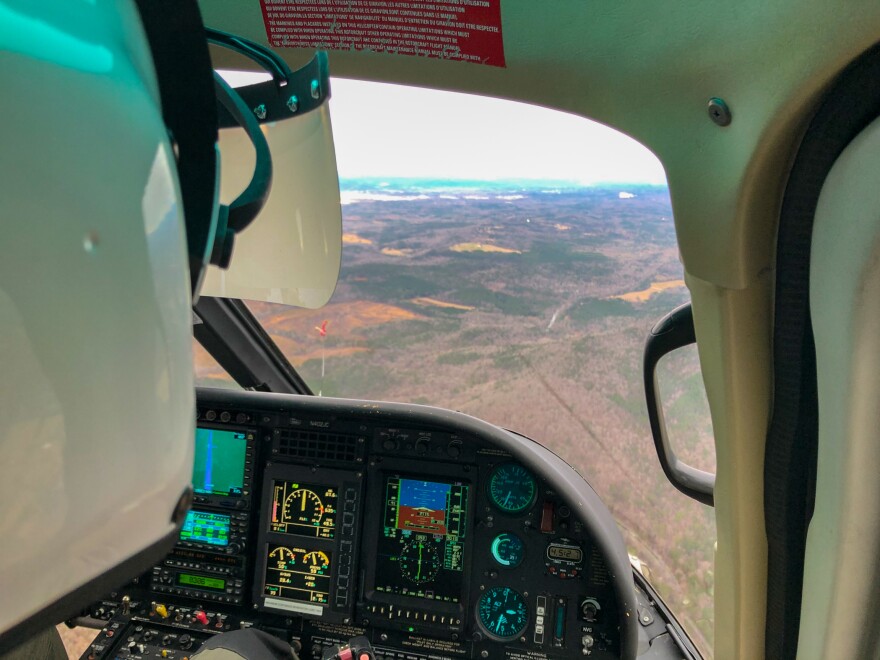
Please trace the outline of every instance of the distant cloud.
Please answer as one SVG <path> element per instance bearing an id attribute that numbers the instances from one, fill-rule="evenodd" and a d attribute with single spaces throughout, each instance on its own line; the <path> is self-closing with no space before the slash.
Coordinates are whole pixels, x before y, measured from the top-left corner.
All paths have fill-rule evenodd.
<path id="1" fill-rule="evenodd" d="M 618 196 L 620 200 L 621 199 L 630 199 L 636 197 L 636 195 L 632 193 L 626 192 L 619 192 Z"/>

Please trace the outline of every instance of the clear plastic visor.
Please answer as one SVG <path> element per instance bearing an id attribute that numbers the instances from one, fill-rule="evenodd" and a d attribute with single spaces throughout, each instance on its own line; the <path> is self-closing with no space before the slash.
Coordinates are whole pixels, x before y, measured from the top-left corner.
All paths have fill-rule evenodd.
<path id="1" fill-rule="evenodd" d="M 237 236 L 229 270 L 224 270 L 210 265 L 201 291 L 203 295 L 271 302 L 316 309 L 327 303 L 336 287 L 341 262 L 342 222 L 338 176 L 329 110 L 327 102 L 319 108 L 299 117 L 262 126 L 271 151 L 273 166 L 272 188 L 266 205 L 251 225 Z M 229 205 L 249 182 L 254 166 L 255 153 L 245 133 L 242 129 L 225 129 L 220 132 L 221 169 L 220 202 Z"/>

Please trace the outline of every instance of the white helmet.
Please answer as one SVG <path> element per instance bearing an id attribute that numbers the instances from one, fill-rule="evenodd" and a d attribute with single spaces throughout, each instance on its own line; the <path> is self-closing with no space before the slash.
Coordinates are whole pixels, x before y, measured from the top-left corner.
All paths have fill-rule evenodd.
<path id="1" fill-rule="evenodd" d="M 309 200 L 290 199 L 298 173 L 283 169 L 285 195 L 268 207 L 262 224 L 274 231 L 285 216 L 301 229 L 310 222 L 316 228 L 293 243 L 323 246 L 323 267 L 315 268 L 306 249 L 293 255 L 303 266 L 289 269 L 290 255 L 281 255 L 271 283 L 241 268 L 210 287 L 224 295 L 263 291 L 309 307 L 324 304 L 335 286 L 341 243 L 341 213 L 332 138 L 325 102 L 330 94 L 325 53 L 294 73 L 275 54 L 251 42 L 203 27 L 196 0 L 101 1 L 71 5 L 69 0 L 0 0 L 0 118 L 5 136 L 0 161 L 0 503 L 0 653 L 47 625 L 58 621 L 161 560 L 174 543 L 190 503 L 195 412 L 191 321 L 193 304 L 208 266 L 228 267 L 236 235 L 253 222 L 267 202 L 273 171 L 266 135 L 275 135 L 287 152 L 307 153 Z M 220 203 L 218 128 L 242 126 L 252 146 L 253 175 L 229 206 Z M 250 55 L 272 74 L 272 80 L 234 91 L 212 70 L 208 41 Z M 285 119 L 299 118 L 314 110 L 299 133 L 271 128 Z M 262 239 L 277 253 L 277 241 L 271 236 L 246 240 L 241 246 L 250 259 Z M 256 102 L 269 125 L 261 128 L 250 108 Z M 240 159 L 238 146 L 227 154 Z"/>
<path id="2" fill-rule="evenodd" d="M 129 2 L 47 0 L 37 3 L 0 0 L 0 115 L 4 140 L 0 155 L 0 499 L 0 648 L 6 649 L 147 568 L 169 550 L 190 502 L 195 406 L 191 347 L 192 293 L 211 254 L 218 213 L 215 165 L 187 201 L 184 156 L 191 147 L 170 139 L 167 100 L 156 74 L 162 67 L 148 18 Z M 180 2 L 179 24 L 189 21 L 196 37 L 188 41 L 168 33 L 193 50 L 204 69 L 195 91 L 208 90 L 204 106 L 215 113 L 202 144 L 216 156 L 217 120 L 213 75 L 198 8 L 194 2 Z M 187 232 L 202 239 L 187 244 Z M 204 211 L 190 213 L 200 202 Z"/>

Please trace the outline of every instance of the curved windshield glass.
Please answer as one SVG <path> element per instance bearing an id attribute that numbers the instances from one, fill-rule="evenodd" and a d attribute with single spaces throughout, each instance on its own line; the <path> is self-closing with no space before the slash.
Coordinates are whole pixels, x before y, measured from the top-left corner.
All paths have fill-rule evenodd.
<path id="1" fill-rule="evenodd" d="M 668 194 L 661 166 L 649 152 L 630 139 L 591 122 L 552 111 L 495 100 L 335 80 L 332 107 L 343 202 L 343 256 L 339 285 L 329 305 L 319 310 L 294 309 L 267 303 L 249 303 L 256 316 L 317 394 L 408 402 L 461 410 L 532 437 L 562 456 L 584 475 L 616 516 L 634 560 L 706 655 L 711 653 L 714 528 L 713 511 L 681 495 L 666 481 L 656 458 L 646 414 L 641 365 L 644 340 L 652 324 L 674 307 L 689 300 L 678 255 Z M 704 409 L 683 404 L 703 395 L 695 352 L 675 367 L 676 422 L 703 433 L 691 441 L 714 453 Z"/>

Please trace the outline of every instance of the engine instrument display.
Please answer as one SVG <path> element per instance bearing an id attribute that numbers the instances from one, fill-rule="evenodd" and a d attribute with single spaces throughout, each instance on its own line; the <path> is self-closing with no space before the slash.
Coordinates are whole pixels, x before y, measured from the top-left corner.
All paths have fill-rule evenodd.
<path id="1" fill-rule="evenodd" d="M 524 512 L 534 504 L 537 492 L 537 485 L 534 476 L 522 466 L 514 463 L 504 463 L 496 467 L 490 475 L 488 485 L 488 495 L 492 504 L 504 513 L 515 514 Z"/>
<path id="2" fill-rule="evenodd" d="M 335 538 L 336 516 L 338 500 L 338 493 L 336 489 L 328 486 L 276 480 L 273 486 L 273 496 L 270 531 L 294 535 L 331 539 Z"/>
<path id="3" fill-rule="evenodd" d="M 510 533 L 502 533 L 494 538 L 491 547 L 491 552 L 494 559 L 498 564 L 507 568 L 514 568 L 520 565 L 523 559 L 525 549 L 523 541 L 516 534 Z"/>
<path id="4" fill-rule="evenodd" d="M 267 549 L 267 557 L 264 594 L 271 597 L 324 605 L 328 603 L 331 584 L 332 554 L 329 550 L 320 550 L 303 547 L 270 544 Z"/>
<path id="5" fill-rule="evenodd" d="M 189 510 L 180 532 L 180 540 L 184 542 L 201 543 L 214 546 L 225 547 L 229 544 L 230 516 L 225 514 L 211 513 L 201 511 Z"/>
<path id="6" fill-rule="evenodd" d="M 484 592 L 479 601 L 478 608 L 478 621 L 480 625 L 489 636 L 500 641 L 506 641 L 518 637 L 527 627 L 529 620 L 528 608 L 524 598 L 518 591 L 509 587 L 495 586 Z"/>
<path id="7" fill-rule="evenodd" d="M 246 433 L 237 431 L 197 427 L 195 437 L 195 454 L 192 480 L 194 492 L 198 494 L 237 497 L 241 495 L 244 486 L 247 444 L 248 438 Z"/>
<path id="8" fill-rule="evenodd" d="M 378 541 L 376 590 L 383 592 L 423 599 L 455 603 L 460 602 L 464 567 L 469 486 L 461 482 L 428 481 L 389 476 L 385 483 L 383 532 Z"/>

